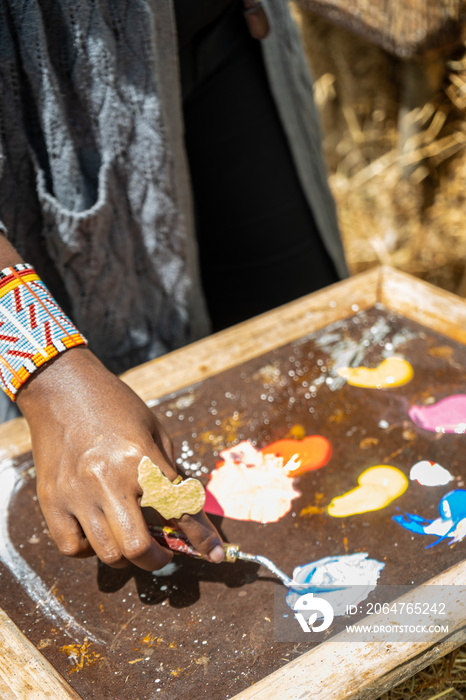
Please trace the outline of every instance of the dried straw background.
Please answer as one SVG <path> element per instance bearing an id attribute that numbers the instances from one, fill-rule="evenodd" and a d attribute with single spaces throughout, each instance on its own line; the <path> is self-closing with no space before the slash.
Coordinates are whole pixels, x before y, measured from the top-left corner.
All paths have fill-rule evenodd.
<path id="1" fill-rule="evenodd" d="M 406 62 L 305 10 L 292 1 L 292 9 L 300 27 L 315 80 L 315 95 L 321 114 L 324 131 L 324 150 L 328 161 L 330 185 L 335 198 L 347 257 L 351 273 L 359 272 L 381 263 L 391 265 L 448 290 L 466 297 L 466 46 L 444 55 L 432 51 L 413 66 L 430 89 L 431 97 L 416 109 L 405 112 L 401 123 L 400 97 Z M 382 700 L 408 700 L 466 699 L 466 644 L 381 696 Z M 402 128 L 410 137 L 400 146 Z"/>
<path id="2" fill-rule="evenodd" d="M 466 646 L 459 649 L 447 655 L 435 663 L 381 696 L 380 700 L 436 700 L 441 697 L 447 700 L 464 700 L 466 696 Z"/>
<path id="3" fill-rule="evenodd" d="M 463 276 L 466 264 L 466 51 L 462 49 L 444 57 L 432 51 L 413 69 L 425 72 L 421 79 L 432 85 L 433 96 L 422 108 L 412 110 L 404 116 L 405 129 L 417 131 L 405 144 L 404 153 L 400 148 L 400 96 L 403 72 L 407 63 L 349 32 L 301 9 L 293 2 L 292 7 L 300 24 L 316 83 L 316 99 L 321 111 L 324 128 L 324 146 L 330 173 L 330 184 L 337 204 L 341 229 L 351 273 L 357 273 L 380 263 L 391 265 L 448 290 L 466 296 L 466 280 Z"/>

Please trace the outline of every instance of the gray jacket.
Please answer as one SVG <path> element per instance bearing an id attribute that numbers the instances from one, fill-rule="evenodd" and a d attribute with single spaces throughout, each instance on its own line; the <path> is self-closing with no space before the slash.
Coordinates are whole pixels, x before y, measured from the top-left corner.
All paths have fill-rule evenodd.
<path id="1" fill-rule="evenodd" d="M 183 142 L 174 16 L 170 0 L 6 0 L 0 4 L 0 227 L 26 260 L 33 265 L 90 343 L 91 349 L 116 373 L 208 334 L 209 324 L 200 285 L 189 181 Z M 285 0 L 263 0 L 273 30 L 262 44 L 272 88 L 295 159 L 298 172 L 324 242 L 342 277 L 347 272 L 321 150 L 321 140 L 308 69 Z"/>

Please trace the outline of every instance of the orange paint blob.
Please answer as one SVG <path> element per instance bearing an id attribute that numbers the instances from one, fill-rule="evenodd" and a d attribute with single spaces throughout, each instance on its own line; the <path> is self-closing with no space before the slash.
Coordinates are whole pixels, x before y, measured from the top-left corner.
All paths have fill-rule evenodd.
<path id="1" fill-rule="evenodd" d="M 291 477 L 297 476 L 309 471 L 316 470 L 326 465 L 330 458 L 332 452 L 330 443 L 325 437 L 318 435 L 312 435 L 300 440 L 288 439 L 284 439 L 274 442 L 260 450 L 263 455 L 271 454 L 282 458 L 285 465 L 297 454 L 296 460 L 301 463 L 295 468 L 290 464 L 290 468 L 286 469 L 286 474 Z"/>

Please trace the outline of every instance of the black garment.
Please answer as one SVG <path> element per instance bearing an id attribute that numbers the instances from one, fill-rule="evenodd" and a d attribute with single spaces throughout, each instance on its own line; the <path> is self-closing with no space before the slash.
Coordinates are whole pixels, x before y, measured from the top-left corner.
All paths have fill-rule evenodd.
<path id="1" fill-rule="evenodd" d="M 178 40 L 179 46 L 185 46 L 192 41 L 198 32 L 203 31 L 219 19 L 226 9 L 235 0 L 174 0 Z"/>
<path id="2" fill-rule="evenodd" d="M 240 2 L 235 1 L 209 29 L 197 33 L 190 42 L 197 49 L 191 56 L 195 79 L 184 93 L 185 138 L 193 189 L 202 279 L 214 330 L 218 330 L 275 307 L 339 280 L 333 264 L 322 243 L 307 201 L 304 196 L 281 122 L 269 87 L 259 41 L 250 37 Z"/>
<path id="3" fill-rule="evenodd" d="M 221 29 L 229 24 L 223 21 L 228 8 L 235 4 L 238 0 L 175 0 L 174 4 L 176 19 L 182 93 L 184 98 L 189 95 L 194 86 L 199 83 L 205 78 L 205 74 L 211 72 L 223 59 L 230 49 L 228 37 L 223 36 Z M 210 46 L 213 39 L 214 47 Z"/>

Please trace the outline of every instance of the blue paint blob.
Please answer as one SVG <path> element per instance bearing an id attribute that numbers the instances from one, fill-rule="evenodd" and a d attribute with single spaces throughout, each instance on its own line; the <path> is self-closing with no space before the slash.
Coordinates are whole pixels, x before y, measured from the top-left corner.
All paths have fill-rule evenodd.
<path id="1" fill-rule="evenodd" d="M 425 519 L 418 516 L 414 514 L 406 513 L 407 514 L 393 516 L 393 520 L 403 526 L 404 528 L 409 530 L 418 534 L 425 534 L 425 528 L 434 521 Z"/>
<path id="2" fill-rule="evenodd" d="M 406 529 L 419 534 L 437 536 L 439 539 L 427 546 L 429 548 L 437 544 L 448 537 L 452 538 L 450 543 L 461 541 L 464 537 L 466 533 L 466 490 L 457 489 L 444 495 L 439 503 L 440 518 L 432 520 L 425 519 L 415 514 L 406 513 L 406 514 L 393 516 L 393 520 Z"/>
<path id="3" fill-rule="evenodd" d="M 439 509 L 440 513 L 443 518 L 451 518 L 456 523 L 466 517 L 466 490 L 458 489 L 448 493 L 440 500 Z"/>

